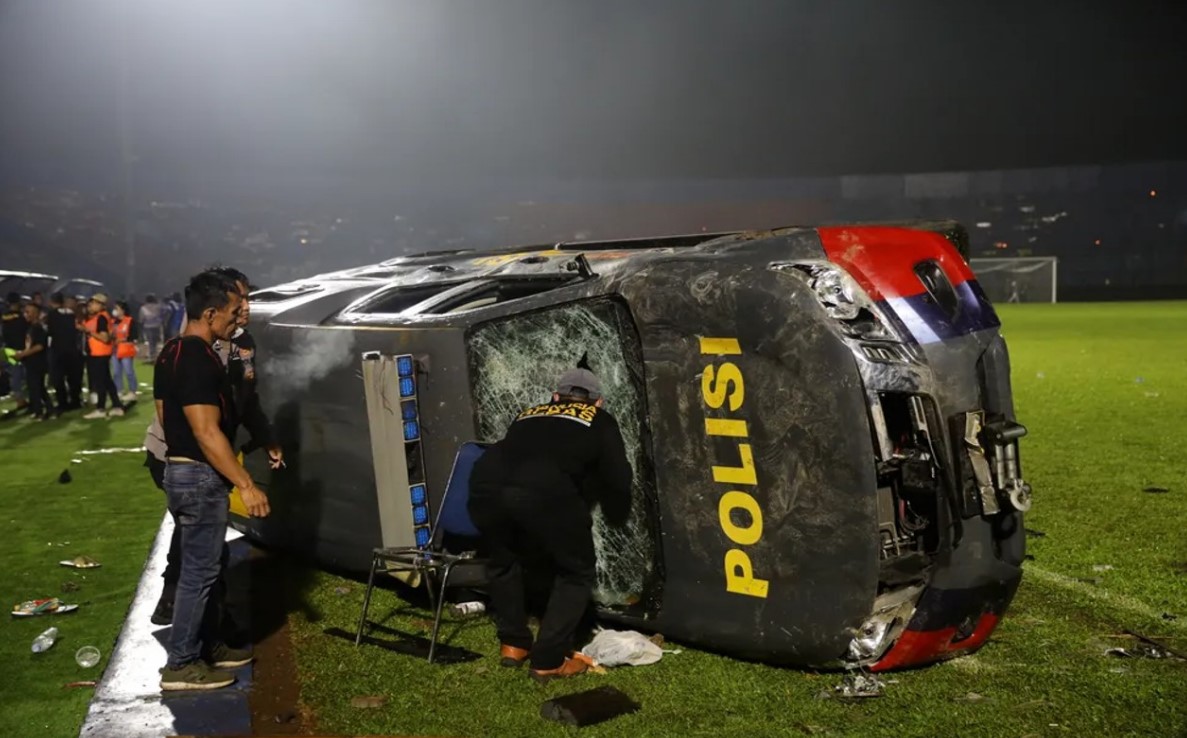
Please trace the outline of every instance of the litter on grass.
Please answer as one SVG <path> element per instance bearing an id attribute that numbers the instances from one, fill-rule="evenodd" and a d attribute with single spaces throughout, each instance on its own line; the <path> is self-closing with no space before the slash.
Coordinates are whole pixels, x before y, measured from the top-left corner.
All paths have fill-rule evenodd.
<path id="1" fill-rule="evenodd" d="M 817 695 L 817 699 L 826 699 L 833 698 L 850 701 L 881 697 L 887 684 L 892 683 L 874 675 L 859 673 L 853 673 L 844 677 L 840 684 L 834 686 L 831 691 L 825 690 Z"/>
<path id="2" fill-rule="evenodd" d="M 1163 494 L 1169 492 L 1169 488 L 1160 486 L 1148 486 L 1143 488 L 1143 492 L 1147 493 L 1156 494 Z"/>
<path id="3" fill-rule="evenodd" d="M 608 667 L 623 665 L 641 666 L 656 663 L 663 657 L 665 650 L 644 635 L 636 631 L 620 631 L 604 629 L 597 632 L 593 639 L 580 652 L 594 661 L 597 665 Z"/>
<path id="4" fill-rule="evenodd" d="M 79 569 L 91 569 L 100 567 L 101 564 L 89 556 L 81 555 L 72 559 L 59 561 L 59 565 Z"/>
<path id="5" fill-rule="evenodd" d="M 75 611 L 80 607 L 76 604 L 63 604 L 57 597 L 44 599 L 26 601 L 13 606 L 11 615 L 15 617 L 31 617 L 44 615 L 63 614 Z"/>
<path id="6" fill-rule="evenodd" d="M 1111 571 L 1115 568 L 1111 565 L 1107 564 L 1099 564 L 1097 565 L 1093 565 L 1092 570 L 1095 572 L 1104 572 Z"/>

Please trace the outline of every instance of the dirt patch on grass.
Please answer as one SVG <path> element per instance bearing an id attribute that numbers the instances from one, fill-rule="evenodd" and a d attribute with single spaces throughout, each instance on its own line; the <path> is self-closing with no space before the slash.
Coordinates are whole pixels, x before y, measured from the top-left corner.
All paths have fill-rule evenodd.
<path id="1" fill-rule="evenodd" d="M 312 713 L 301 704 L 296 660 L 288 622 L 288 605 L 293 599 L 295 582 L 290 565 L 282 555 L 257 549 L 251 554 L 251 599 L 255 662 L 253 669 L 253 685 L 249 696 L 252 730 L 254 735 L 298 735 L 311 733 L 315 728 L 315 719 Z"/>

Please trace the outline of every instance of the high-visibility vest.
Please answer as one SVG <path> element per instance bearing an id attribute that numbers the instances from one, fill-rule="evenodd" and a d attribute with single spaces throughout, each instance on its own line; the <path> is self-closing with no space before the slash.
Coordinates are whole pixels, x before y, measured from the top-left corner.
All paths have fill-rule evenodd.
<path id="1" fill-rule="evenodd" d="M 114 322 L 115 352 L 116 358 L 120 359 L 129 358 L 134 358 L 137 352 L 135 344 L 130 339 L 132 320 L 131 316 L 126 316 Z"/>
<path id="2" fill-rule="evenodd" d="M 113 352 L 113 343 L 109 342 L 105 343 L 90 335 L 98 330 L 99 317 L 107 318 L 108 332 L 112 333 L 114 329 L 114 322 L 106 311 L 103 311 L 88 318 L 85 322 L 85 326 L 88 333 L 87 340 L 88 352 L 91 357 L 104 357 L 111 356 Z"/>

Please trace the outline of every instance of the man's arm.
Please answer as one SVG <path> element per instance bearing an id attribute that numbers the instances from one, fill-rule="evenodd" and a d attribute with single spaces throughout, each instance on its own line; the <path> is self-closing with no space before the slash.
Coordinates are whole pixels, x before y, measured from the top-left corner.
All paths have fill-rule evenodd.
<path id="1" fill-rule="evenodd" d="M 630 514 L 633 472 L 626 454 L 624 443 L 617 422 L 610 414 L 603 411 L 601 421 L 601 450 L 597 469 L 603 485 L 603 493 L 600 499 L 603 514 L 611 525 L 619 526 L 625 523 Z"/>
<path id="2" fill-rule="evenodd" d="M 183 406 L 183 411 L 198 444 L 210 465 L 237 487 L 249 514 L 254 517 L 265 517 L 271 512 L 266 495 L 256 487 L 250 475 L 237 460 L 230 443 L 219 426 L 220 408 L 213 405 L 197 404 Z"/>
<path id="3" fill-rule="evenodd" d="M 16 359 L 23 359 L 41 352 L 44 350 L 44 345 L 40 343 L 34 343 L 32 336 L 26 336 L 26 345 L 25 349 L 16 353 Z"/>

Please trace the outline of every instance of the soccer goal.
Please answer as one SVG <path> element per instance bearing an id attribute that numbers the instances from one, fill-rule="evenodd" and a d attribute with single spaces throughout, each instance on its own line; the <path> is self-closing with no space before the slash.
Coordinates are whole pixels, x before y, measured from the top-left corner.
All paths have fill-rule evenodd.
<path id="1" fill-rule="evenodd" d="M 970 264 L 983 290 L 993 303 L 1026 302 L 1057 302 L 1057 271 L 1058 259 L 1054 257 L 971 258 Z"/>

